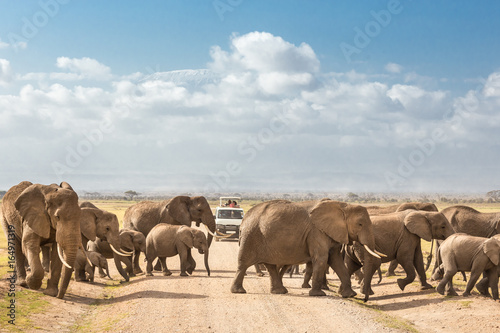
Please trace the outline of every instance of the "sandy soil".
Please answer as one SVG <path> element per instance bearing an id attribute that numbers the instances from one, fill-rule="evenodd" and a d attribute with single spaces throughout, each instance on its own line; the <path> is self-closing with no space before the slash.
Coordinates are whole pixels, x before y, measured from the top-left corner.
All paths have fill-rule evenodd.
<path id="1" fill-rule="evenodd" d="M 234 241 L 213 242 L 210 262 L 212 273 L 209 278 L 202 266 L 202 256 L 193 252 L 199 267 L 191 277 L 179 277 L 178 257 L 167 259 L 168 264 L 174 275 L 167 278 L 156 272 L 154 277 L 136 276 L 129 283 L 119 284 L 117 271 L 113 268 L 110 273 L 116 280 L 96 278 L 95 284 L 72 282 L 64 300 L 43 296 L 51 303 L 43 314 L 32 315 L 30 319 L 34 326 L 30 331 L 46 331 L 71 332 L 79 330 L 93 332 L 111 331 L 116 332 L 325 332 L 401 332 L 405 331 L 422 332 L 468 332 L 472 330 L 486 332 L 500 331 L 500 303 L 477 295 L 469 297 L 444 297 L 432 290 L 420 291 L 418 282 L 412 283 L 403 293 L 398 289 L 395 278 L 384 278 L 382 283 L 373 287 L 375 293 L 365 305 L 361 300 L 361 295 L 349 300 L 340 298 L 335 292 L 328 292 L 328 297 L 309 297 L 307 289 L 300 288 L 303 276 L 285 277 L 284 283 L 290 292 L 286 295 L 270 295 L 269 290 L 269 277 L 256 277 L 253 267 L 243 282 L 248 294 L 232 294 L 229 290 L 235 272 L 238 244 Z M 334 275 L 329 275 L 333 291 L 339 282 Z M 2 281 L 1 288 L 5 288 L 6 282 Z"/>

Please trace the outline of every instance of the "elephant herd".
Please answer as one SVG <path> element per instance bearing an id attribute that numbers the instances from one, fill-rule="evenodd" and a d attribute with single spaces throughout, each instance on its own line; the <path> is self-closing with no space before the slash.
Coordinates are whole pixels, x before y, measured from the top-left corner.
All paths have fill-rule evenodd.
<path id="1" fill-rule="evenodd" d="M 245 293 L 243 282 L 247 268 L 260 264 L 266 266 L 271 282 L 271 293 L 284 294 L 287 290 L 283 283 L 283 275 L 292 266 L 306 263 L 303 287 L 308 287 L 310 296 L 324 296 L 327 288 L 326 273 L 330 266 L 340 279 L 339 293 L 343 298 L 357 295 L 351 285 L 351 276 L 356 273 L 366 302 L 372 294 L 372 278 L 383 262 L 392 262 L 387 274 L 391 275 L 398 264 L 403 267 L 406 277 L 396 280 L 401 291 L 418 276 L 423 289 L 433 288 L 427 281 L 420 240 L 437 241 L 433 279 L 441 280 L 436 289 L 441 294 L 457 295 L 451 280 L 457 272 L 471 272 L 464 296 L 475 286 L 480 293 L 498 299 L 500 243 L 500 213 L 481 213 L 467 206 L 453 206 L 439 212 L 435 205 L 428 203 L 408 203 L 387 207 L 365 207 L 327 199 L 316 201 L 293 202 L 285 200 L 274 200 L 257 204 L 247 212 L 241 225 L 236 275 L 230 287 L 231 293 Z M 179 254 L 182 277 L 193 273 L 197 264 L 190 253 L 193 247 L 203 254 L 206 272 L 210 276 L 209 251 L 213 238 L 217 238 L 215 220 L 210 206 L 204 197 L 179 196 L 161 202 L 143 201 L 128 208 L 125 213 L 121 230 L 116 215 L 103 210 L 88 202 L 79 203 L 77 194 L 68 183 L 44 185 L 24 181 L 12 187 L 4 196 L 0 210 L 0 221 L 6 234 L 15 232 L 15 241 L 11 244 L 15 249 L 17 284 L 32 289 L 40 289 L 46 271 L 49 276 L 44 294 L 64 298 L 74 269 L 76 281 L 93 281 L 96 266 L 101 277 L 110 277 L 106 259 L 113 259 L 118 271 L 125 281 L 142 271 L 139 264 L 140 252 L 145 253 L 146 276 L 153 275 L 153 260 L 159 259 L 155 268 L 165 275 L 171 275 L 165 259 Z M 191 226 L 192 222 L 205 225 L 208 235 Z M 481 274 L 483 279 L 475 285 Z"/>

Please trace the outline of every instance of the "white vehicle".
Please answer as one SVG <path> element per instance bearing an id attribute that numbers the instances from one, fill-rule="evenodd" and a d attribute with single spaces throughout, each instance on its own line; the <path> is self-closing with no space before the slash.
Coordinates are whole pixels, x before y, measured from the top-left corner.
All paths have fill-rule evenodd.
<path id="1" fill-rule="evenodd" d="M 219 233 L 226 234 L 232 234 L 235 235 L 228 238 L 230 239 L 239 239 L 239 231 L 240 227 L 244 214 L 243 209 L 239 205 L 242 197 L 220 197 L 220 202 L 218 206 L 215 211 L 215 216 L 216 228 Z"/>

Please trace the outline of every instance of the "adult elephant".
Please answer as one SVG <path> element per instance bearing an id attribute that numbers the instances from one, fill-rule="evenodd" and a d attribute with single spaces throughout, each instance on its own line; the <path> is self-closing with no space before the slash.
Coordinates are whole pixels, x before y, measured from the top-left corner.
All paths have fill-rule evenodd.
<path id="1" fill-rule="evenodd" d="M 441 212 L 449 221 L 456 233 L 465 233 L 472 236 L 483 237 L 489 238 L 497 234 L 500 234 L 500 213 L 482 213 L 468 206 L 458 205 L 445 208 Z M 436 260 L 433 272 L 433 279 L 440 278 L 440 274 L 435 274 L 438 270 L 438 264 Z M 436 257 L 439 250 L 440 243 L 438 241 L 438 245 L 436 248 Z"/>
<path id="2" fill-rule="evenodd" d="M 128 251 L 124 252 L 119 250 L 121 246 L 119 230 L 119 224 L 117 216 L 114 214 L 98 208 L 92 208 L 88 206 L 84 206 L 81 209 L 82 213 L 80 221 L 80 225 L 82 236 L 82 243 L 86 247 L 88 241 L 95 241 L 97 236 L 100 240 L 108 242 L 113 253 L 120 256 L 130 256 L 131 252 Z"/>
<path id="3" fill-rule="evenodd" d="M 207 239 L 209 248 L 210 247 L 216 228 L 215 220 L 211 209 L 205 197 L 201 196 L 190 197 L 186 196 L 177 196 L 168 200 L 159 202 L 145 201 L 140 202 L 128 208 L 125 213 L 123 223 L 124 228 L 142 232 L 146 238 L 151 229 L 156 225 L 160 223 L 165 223 L 175 225 L 180 225 L 191 226 L 193 220 L 199 227 L 201 222 L 208 228 L 209 232 Z M 134 271 L 140 272 L 139 261 L 139 252 L 134 259 Z"/>
<path id="4" fill-rule="evenodd" d="M 117 250 L 120 249 L 119 227 L 119 223 L 116 215 L 98 208 L 90 202 L 84 202 L 80 204 L 81 210 L 80 224 L 81 236 L 81 241 L 85 250 L 89 241 L 95 241 L 96 237 L 109 243 L 112 250 L 117 256 L 131 255 L 131 253 L 124 253 Z M 43 255 L 43 266 L 48 269 L 50 254 L 49 247 L 44 246 L 42 249 Z"/>
<path id="5" fill-rule="evenodd" d="M 54 184 L 50 185 L 33 184 L 27 180 L 10 188 L 3 198 L 1 213 L 2 226 L 6 234 L 14 229 L 15 235 L 17 284 L 34 289 L 40 289 L 44 275 L 44 270 L 40 261 L 41 245 L 52 243 L 52 250 L 47 287 L 44 293 L 51 296 L 64 297 L 72 274 L 78 248 L 82 248 L 81 241 L 80 220 L 81 210 L 78 204 L 78 196 L 68 183 L 63 182 L 59 185 Z M 25 266 L 27 260 L 31 271 L 27 274 Z"/>
<path id="6" fill-rule="evenodd" d="M 282 274 L 278 271 L 278 267 L 305 263 L 312 261 L 313 268 L 312 287 L 308 294 L 312 296 L 322 296 L 326 295 L 320 288 L 328 263 L 333 269 L 342 281 L 339 291 L 343 297 L 351 297 L 357 294 L 352 290 L 350 279 L 340 253 L 341 245 L 354 241 L 358 241 L 373 250 L 375 245 L 371 221 L 365 208 L 331 200 L 325 200 L 318 202 L 310 212 L 301 205 L 284 200 L 275 200 L 256 205 L 248 211 L 241 224 L 240 247 L 238 255 L 238 268 L 231 287 L 231 293 L 247 293 L 243 286 L 243 281 L 247 268 L 258 263 L 264 263 L 269 273 L 271 281 L 271 293 L 280 294 L 287 293 L 287 289 L 282 284 Z M 381 258 L 372 250 L 368 250 L 375 256 Z"/>
<path id="7" fill-rule="evenodd" d="M 404 211 L 408 209 L 419 210 L 433 212 L 439 212 L 435 204 L 428 202 L 406 202 L 401 204 L 396 205 L 384 206 L 370 206 L 366 207 L 370 216 L 375 215 L 388 214 L 396 212 Z M 385 276 L 396 276 L 395 271 L 398 265 L 397 261 L 393 260 L 390 264 L 388 269 Z M 432 256 L 427 259 L 431 260 Z"/>
<path id="8" fill-rule="evenodd" d="M 402 291 L 409 283 L 413 282 L 416 276 L 415 269 L 419 277 L 422 289 L 432 288 L 432 286 L 426 282 L 426 276 L 421 248 L 421 239 L 428 241 L 435 239 L 439 239 L 444 240 L 455 232 L 444 215 L 438 212 L 429 212 L 413 210 L 405 210 L 405 211 L 369 217 L 373 224 L 376 250 L 386 254 L 387 257 L 381 259 L 382 262 L 387 262 L 395 260 L 403 266 L 407 276 L 403 279 L 397 279 L 398 285 Z M 361 267 L 363 259 L 360 255 L 359 245 L 354 244 L 347 252 L 345 260 L 350 275 Z M 364 278 L 371 277 L 378 267 L 371 267 L 371 268 L 364 267 Z"/>

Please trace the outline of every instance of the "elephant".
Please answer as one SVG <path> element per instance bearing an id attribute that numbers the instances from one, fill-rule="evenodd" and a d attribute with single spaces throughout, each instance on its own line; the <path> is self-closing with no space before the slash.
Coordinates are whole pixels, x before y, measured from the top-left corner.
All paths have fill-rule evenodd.
<path id="1" fill-rule="evenodd" d="M 243 281 L 247 268 L 258 263 L 264 263 L 269 273 L 271 281 L 271 294 L 284 294 L 289 291 L 283 286 L 282 279 L 286 266 L 305 263 L 312 261 L 313 268 L 312 287 L 309 292 L 309 296 L 326 296 L 325 292 L 321 290 L 322 280 L 328 263 L 337 274 L 342 282 L 338 292 L 344 297 L 352 297 L 357 294 L 352 290 L 350 279 L 340 253 L 341 245 L 357 240 L 368 248 L 374 249 L 375 243 L 371 221 L 365 208 L 336 201 L 324 200 L 315 204 L 310 212 L 302 205 L 285 200 L 275 200 L 261 203 L 251 208 L 244 217 L 241 225 L 240 246 L 238 254 L 238 268 L 231 287 L 231 293 L 247 293 L 243 286 Z M 370 250 L 374 256 L 380 258 L 377 254 Z M 333 247 L 333 255 L 328 255 Z M 277 269 L 282 266 L 281 271 Z"/>
<path id="2" fill-rule="evenodd" d="M 40 288 L 44 277 L 44 271 L 40 259 L 41 246 L 52 243 L 52 250 L 47 287 L 43 293 L 63 299 L 71 278 L 78 248 L 82 248 L 80 225 L 81 210 L 78 204 L 78 195 L 67 182 L 63 182 L 59 185 L 53 184 L 49 185 L 33 184 L 27 181 L 23 181 L 9 189 L 3 198 L 1 213 L 2 226 L 6 234 L 11 230 L 15 230 L 15 241 L 17 284 L 36 290 Z M 26 273 L 25 262 L 29 262 L 30 272 Z"/>
<path id="3" fill-rule="evenodd" d="M 135 276 L 130 258 L 134 251 L 141 251 L 145 252 L 145 238 L 143 234 L 137 231 L 125 229 L 121 229 L 119 232 L 118 251 L 113 250 L 112 246 L 109 242 L 96 237 L 96 241 L 89 241 L 88 246 L 88 250 L 97 252 L 101 254 L 106 258 L 109 259 L 113 258 L 117 269 L 126 282 L 128 282 L 130 276 Z M 99 269 L 100 276 L 104 275 L 103 269 Z M 122 261 L 126 265 L 125 269 L 121 266 Z"/>
<path id="4" fill-rule="evenodd" d="M 141 232 L 133 230 L 127 229 L 121 229 L 119 233 L 120 235 L 120 242 L 122 251 L 132 252 L 133 256 L 138 257 L 141 252 L 146 253 L 146 238 Z M 142 270 L 137 271 L 137 270 L 134 271 L 131 258 L 127 256 L 121 258 L 125 263 L 126 267 L 129 267 L 128 272 L 129 276 L 134 276 L 137 274 L 142 273 Z"/>
<path id="5" fill-rule="evenodd" d="M 405 211 L 375 216 L 371 216 L 373 227 L 375 240 L 376 250 L 388 255 L 380 261 L 385 262 L 396 260 L 403 266 L 406 273 L 406 278 L 397 280 L 398 285 L 402 291 L 410 283 L 414 281 L 416 275 L 415 270 L 417 271 L 422 289 L 428 289 L 433 287 L 426 282 L 426 276 L 421 248 L 421 239 L 428 241 L 435 239 L 445 239 L 455 232 L 444 215 L 438 212 L 431 212 L 416 210 L 405 210 Z M 359 244 L 355 244 L 346 251 L 345 262 L 350 275 L 361 267 L 363 263 L 363 258 L 359 255 L 361 252 Z M 371 271 L 365 268 L 364 271 L 364 278 L 374 275 L 375 270 Z M 379 267 L 371 267 L 376 270 Z"/>
<path id="6" fill-rule="evenodd" d="M 131 253 L 124 253 L 117 250 L 120 248 L 119 227 L 118 217 L 114 214 L 98 208 L 90 202 L 84 202 L 80 204 L 81 212 L 80 223 L 81 241 L 85 250 L 89 241 L 95 241 L 96 237 L 107 242 L 111 245 L 111 249 L 119 256 L 131 255 Z M 47 247 L 42 248 L 43 255 L 44 267 L 48 267 L 49 259 L 49 248 Z"/>
<path id="7" fill-rule="evenodd" d="M 147 201 L 140 202 L 128 208 L 125 213 L 123 223 L 124 228 L 142 232 L 146 237 L 151 229 L 156 225 L 160 223 L 165 223 L 173 225 L 184 225 L 190 227 L 193 220 L 198 227 L 202 223 L 207 227 L 209 235 L 207 240 L 209 248 L 216 230 L 216 225 L 213 213 L 205 197 L 201 196 L 190 197 L 186 196 L 177 196 L 168 200 L 159 202 Z M 134 257 L 134 271 L 140 272 L 139 261 L 139 254 Z M 191 257 L 190 249 L 187 256 Z"/>
<path id="8" fill-rule="evenodd" d="M 439 212 L 435 204 L 428 202 L 405 202 L 405 203 L 383 207 L 379 206 L 370 206 L 366 207 L 370 215 L 370 216 L 375 215 L 387 214 L 395 212 L 403 211 L 409 209 L 428 211 Z M 398 264 L 396 260 L 392 260 L 390 264 L 385 276 L 395 276 L 395 269 L 397 268 Z M 429 260 L 433 259 L 431 255 L 428 259 Z M 381 275 L 381 272 L 378 273 Z"/>
<path id="9" fill-rule="evenodd" d="M 472 236 L 483 237 L 489 238 L 497 234 L 500 234 L 500 213 L 482 213 L 470 207 L 466 206 L 457 205 L 445 208 L 440 212 L 449 220 L 456 233 L 465 233 Z M 433 272 L 433 279 L 440 279 L 437 261 L 436 261 Z M 436 257 L 440 246 L 439 241 L 436 250 Z"/>
<path id="10" fill-rule="evenodd" d="M 95 269 L 97 267 L 101 270 L 106 270 L 106 274 L 103 276 L 107 276 L 111 279 L 109 272 L 108 264 L 106 258 L 101 254 L 97 252 L 93 251 L 88 251 L 85 253 L 80 249 L 77 254 L 77 258 L 75 262 L 75 281 L 81 282 L 82 281 L 88 281 L 93 282 Z M 86 275 L 87 272 L 88 278 Z"/>
<path id="11" fill-rule="evenodd" d="M 487 276 L 492 293 L 493 299 L 497 300 L 499 296 L 498 289 L 498 268 L 500 261 L 500 240 L 495 237 L 490 238 L 473 236 L 462 233 L 457 233 L 444 241 L 441 245 L 438 252 L 438 257 L 442 265 L 440 265 L 444 271 L 443 279 L 441 280 L 436 289 L 438 293 L 444 295 L 446 285 L 448 285 L 447 295 L 452 296 L 456 296 L 457 294 L 453 287 L 452 279 L 457 271 L 470 271 L 471 275 L 468 282 L 463 296 L 469 296 L 477 280 L 484 271 Z"/>
<path id="12" fill-rule="evenodd" d="M 172 274 L 168 269 L 166 265 L 166 257 L 171 257 L 179 254 L 180 260 L 180 276 L 188 276 L 187 271 L 191 274 L 196 265 L 193 258 L 188 256 L 188 250 L 194 247 L 197 248 L 200 254 L 204 254 L 204 261 L 208 276 L 210 276 L 210 271 L 208 263 L 208 258 L 209 252 L 207 239 L 204 233 L 197 229 L 185 226 L 172 225 L 161 223 L 151 229 L 146 239 L 146 257 L 147 261 L 146 276 L 152 276 L 153 260 L 157 257 L 161 259 L 163 270 L 163 275 L 168 276 Z"/>

